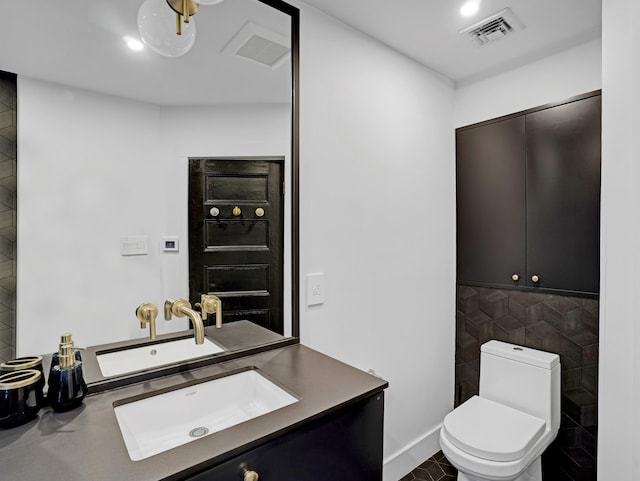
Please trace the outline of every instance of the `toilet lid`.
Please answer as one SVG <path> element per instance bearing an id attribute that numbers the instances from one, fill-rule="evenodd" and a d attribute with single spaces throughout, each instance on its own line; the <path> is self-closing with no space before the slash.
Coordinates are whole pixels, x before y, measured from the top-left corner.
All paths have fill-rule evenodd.
<path id="1" fill-rule="evenodd" d="M 448 438 L 454 445 L 470 454 L 484 459 L 496 461 L 512 461 L 522 458 L 540 437 L 545 429 L 545 421 L 536 417 L 481 397 L 474 396 L 446 416 L 443 424 L 443 428 Z"/>

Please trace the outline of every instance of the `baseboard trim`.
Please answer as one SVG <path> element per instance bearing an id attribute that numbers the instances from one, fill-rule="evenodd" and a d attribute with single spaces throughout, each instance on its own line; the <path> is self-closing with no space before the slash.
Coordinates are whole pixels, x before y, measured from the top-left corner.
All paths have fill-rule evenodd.
<path id="1" fill-rule="evenodd" d="M 440 450 L 439 441 L 439 435 L 441 424 L 435 427 L 402 449 L 397 451 L 383 460 L 383 481 L 398 481 L 416 467 L 432 456 Z"/>

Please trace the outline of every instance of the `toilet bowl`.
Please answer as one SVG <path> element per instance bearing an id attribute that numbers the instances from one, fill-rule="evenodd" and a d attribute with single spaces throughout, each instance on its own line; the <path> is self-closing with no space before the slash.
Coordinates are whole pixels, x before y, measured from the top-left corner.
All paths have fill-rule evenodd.
<path id="1" fill-rule="evenodd" d="M 560 364 L 558 355 L 498 341 L 490 341 L 481 347 L 480 394 L 468 400 L 446 416 L 440 431 L 440 444 L 443 453 L 458 471 L 458 481 L 542 481 L 540 456 L 556 437 L 560 422 Z"/>

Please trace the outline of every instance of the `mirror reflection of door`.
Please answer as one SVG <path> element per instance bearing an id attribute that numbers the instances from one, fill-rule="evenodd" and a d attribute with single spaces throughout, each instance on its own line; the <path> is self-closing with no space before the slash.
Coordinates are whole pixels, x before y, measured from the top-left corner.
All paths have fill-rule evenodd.
<path id="1" fill-rule="evenodd" d="M 222 300 L 223 323 L 246 320 L 283 335 L 283 245 L 284 241 L 283 172 L 284 157 L 229 158 L 190 158 L 189 163 L 189 279 L 190 303 L 199 303 L 201 294 L 214 294 Z M 212 319 L 204 323 L 213 324 Z"/>

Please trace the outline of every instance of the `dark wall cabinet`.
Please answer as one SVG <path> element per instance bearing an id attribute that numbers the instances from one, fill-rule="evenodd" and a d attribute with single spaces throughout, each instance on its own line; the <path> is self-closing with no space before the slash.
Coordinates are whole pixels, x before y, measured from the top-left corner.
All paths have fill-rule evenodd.
<path id="1" fill-rule="evenodd" d="M 598 91 L 558 104 L 543 107 L 462 128 L 456 130 L 457 165 L 457 266 L 459 283 L 492 287 L 509 287 L 591 294 L 596 295 L 599 290 L 600 164 L 601 150 L 601 98 Z"/>
<path id="2" fill-rule="evenodd" d="M 281 481 L 285 480 L 306 481 L 382 481 L 383 417 L 384 393 L 380 392 L 368 398 L 309 423 L 266 443 L 253 448 L 187 479 L 193 481 L 241 481 L 245 479 L 243 473 L 244 467 L 257 473 L 260 481 Z"/>

